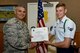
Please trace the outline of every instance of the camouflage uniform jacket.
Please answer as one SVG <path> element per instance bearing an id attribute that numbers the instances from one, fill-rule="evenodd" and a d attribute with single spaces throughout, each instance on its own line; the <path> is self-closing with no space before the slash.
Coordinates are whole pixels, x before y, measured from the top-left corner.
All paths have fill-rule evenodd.
<path id="1" fill-rule="evenodd" d="M 4 53 L 26 53 L 24 52 L 28 50 L 26 50 L 28 47 L 30 42 L 30 38 L 29 31 L 27 27 L 26 23 L 23 22 L 15 18 L 10 19 L 6 24 L 5 24 L 3 28 L 4 36 Z"/>

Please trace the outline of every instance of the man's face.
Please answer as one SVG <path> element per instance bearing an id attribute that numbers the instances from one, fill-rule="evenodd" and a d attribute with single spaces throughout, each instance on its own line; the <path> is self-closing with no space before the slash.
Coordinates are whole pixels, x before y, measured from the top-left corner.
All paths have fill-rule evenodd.
<path id="1" fill-rule="evenodd" d="M 26 12 L 24 8 L 22 7 L 17 7 L 15 12 L 16 18 L 21 19 L 19 20 L 23 20 L 26 14 Z"/>
<path id="2" fill-rule="evenodd" d="M 57 7 L 56 10 L 56 14 L 58 19 L 62 19 L 65 15 L 65 14 L 67 11 L 68 10 L 63 7 Z"/>

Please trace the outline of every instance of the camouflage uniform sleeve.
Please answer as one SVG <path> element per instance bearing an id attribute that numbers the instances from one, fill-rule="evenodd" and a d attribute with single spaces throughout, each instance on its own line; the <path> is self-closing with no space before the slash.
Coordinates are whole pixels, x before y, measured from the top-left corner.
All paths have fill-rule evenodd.
<path id="1" fill-rule="evenodd" d="M 26 25 L 26 29 L 27 31 L 25 35 L 27 35 L 27 40 L 25 40 L 29 43 L 30 43 L 31 39 L 31 37 L 28 29 Z M 29 44 L 29 45 L 30 45 L 31 44 Z M 28 45 L 28 47 L 29 47 L 29 46 Z"/>
<path id="2" fill-rule="evenodd" d="M 6 38 L 9 45 L 11 45 L 13 48 L 17 48 L 17 49 L 25 49 L 28 48 L 29 45 L 29 43 L 30 42 L 29 39 L 30 39 L 29 34 L 27 30 L 27 33 L 26 32 L 27 36 L 24 36 L 25 34 L 24 34 L 24 30 L 23 29 L 20 29 L 21 28 L 17 29 L 17 27 L 16 24 L 6 24 L 4 25 L 3 31 L 6 36 Z M 24 34 L 24 35 L 23 34 Z"/>

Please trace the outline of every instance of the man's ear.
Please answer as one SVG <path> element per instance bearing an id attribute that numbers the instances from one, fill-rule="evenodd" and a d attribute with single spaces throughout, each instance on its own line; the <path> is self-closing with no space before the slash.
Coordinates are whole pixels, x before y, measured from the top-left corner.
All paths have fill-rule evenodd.
<path id="1" fill-rule="evenodd" d="M 65 9 L 65 13 L 67 13 L 67 9 Z"/>
<path id="2" fill-rule="evenodd" d="M 14 11 L 14 14 L 16 14 L 16 11 Z"/>

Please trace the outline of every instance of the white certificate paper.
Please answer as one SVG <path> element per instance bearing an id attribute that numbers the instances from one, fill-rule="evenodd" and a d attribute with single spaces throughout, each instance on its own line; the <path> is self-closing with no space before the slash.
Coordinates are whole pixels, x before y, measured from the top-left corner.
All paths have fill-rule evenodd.
<path id="1" fill-rule="evenodd" d="M 48 41 L 48 28 L 46 27 L 43 27 L 39 28 L 35 28 L 31 29 L 31 36 L 32 34 L 31 42 L 37 42 L 44 41 L 44 40 Z"/>

